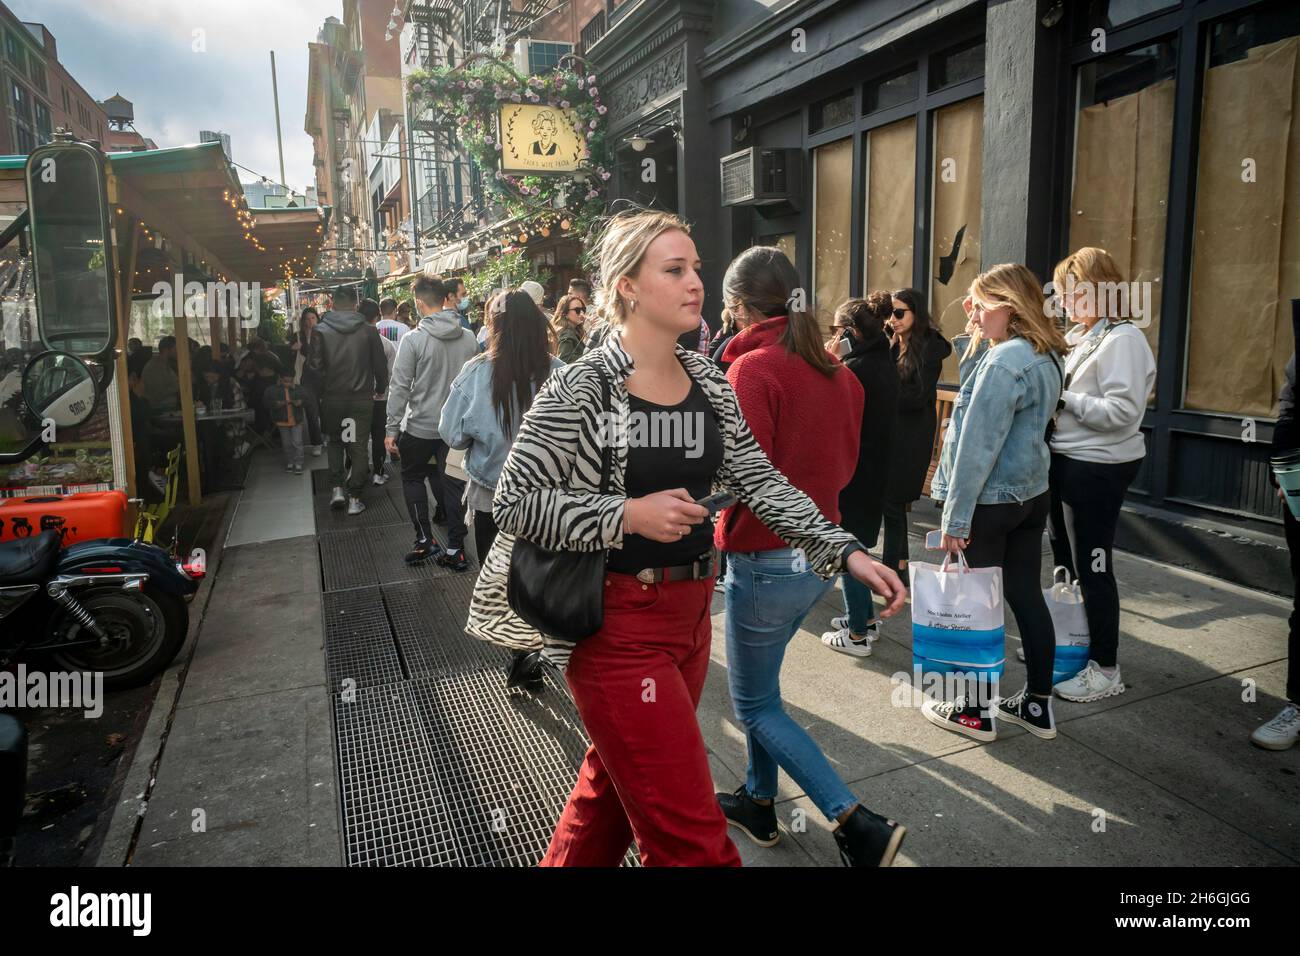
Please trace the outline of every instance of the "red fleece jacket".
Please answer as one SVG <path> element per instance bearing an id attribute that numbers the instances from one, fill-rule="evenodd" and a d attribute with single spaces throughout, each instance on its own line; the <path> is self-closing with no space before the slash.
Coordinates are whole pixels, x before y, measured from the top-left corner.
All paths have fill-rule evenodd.
<path id="1" fill-rule="evenodd" d="M 834 376 L 828 378 L 778 342 L 788 322 L 783 315 L 748 327 L 730 341 L 721 358 L 730 364 L 727 374 L 748 426 L 766 455 L 793 486 L 809 496 L 828 520 L 839 522 L 839 494 L 852 478 L 857 464 L 865 392 L 856 376 L 840 364 Z M 724 511 L 716 525 L 715 544 L 722 550 L 743 552 L 762 551 L 789 547 L 742 504 Z"/>

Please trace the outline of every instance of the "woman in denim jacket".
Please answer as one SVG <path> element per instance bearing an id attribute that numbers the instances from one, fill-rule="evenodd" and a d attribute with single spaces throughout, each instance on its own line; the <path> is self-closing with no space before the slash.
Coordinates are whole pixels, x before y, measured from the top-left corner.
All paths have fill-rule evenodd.
<path id="1" fill-rule="evenodd" d="M 1040 738 L 1049 739 L 1057 735 L 1050 707 L 1055 642 L 1053 626 L 1040 586 L 1041 540 L 1051 505 L 1048 492 L 1049 450 L 1044 434 L 1056 410 L 1062 387 L 1060 356 L 1066 351 L 1065 338 L 1045 314 L 1042 285 L 1028 268 L 1005 263 L 977 276 L 969 291 L 973 334 L 965 354 L 976 362 L 963 378 L 932 485 L 933 498 L 943 502 L 942 547 L 953 555 L 963 551 L 971 568 L 1000 566 L 1003 570 L 1003 591 L 1017 621 L 1025 649 L 1028 686 L 985 713 L 976 701 L 925 702 L 922 714 L 934 724 L 980 740 L 996 739 L 995 716 L 1021 725 Z M 985 353 L 978 355 L 982 340 L 990 343 Z"/>

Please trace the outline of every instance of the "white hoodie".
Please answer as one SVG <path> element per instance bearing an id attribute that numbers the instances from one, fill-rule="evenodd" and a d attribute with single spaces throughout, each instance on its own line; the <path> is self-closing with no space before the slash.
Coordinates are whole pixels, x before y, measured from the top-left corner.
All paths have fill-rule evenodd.
<path id="1" fill-rule="evenodd" d="M 1154 357 L 1143 333 L 1131 324 L 1118 325 L 1110 330 L 1098 348 L 1090 348 L 1093 340 L 1107 332 L 1108 322 L 1102 318 L 1090 331 L 1080 324 L 1071 328 L 1066 337 L 1072 348 L 1066 359 L 1065 376 L 1073 376 L 1068 388 L 1062 395 L 1065 406 L 1060 412 L 1051 444 L 1051 451 L 1078 460 L 1101 463 L 1121 463 L 1143 458 L 1146 444 L 1139 428 L 1156 375 Z"/>

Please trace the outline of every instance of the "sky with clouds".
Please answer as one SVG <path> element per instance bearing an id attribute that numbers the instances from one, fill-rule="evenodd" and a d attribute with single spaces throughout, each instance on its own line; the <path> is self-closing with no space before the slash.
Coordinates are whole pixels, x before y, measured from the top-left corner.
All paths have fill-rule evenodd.
<path id="1" fill-rule="evenodd" d="M 95 99 L 102 101 L 118 92 L 134 104 L 136 129 L 163 148 L 199 142 L 199 130 L 212 129 L 229 133 L 234 161 L 278 181 L 279 173 L 269 51 L 275 50 L 287 182 L 299 192 L 314 182 L 311 139 L 303 130 L 306 105 L 308 50 L 327 16 L 342 18 L 342 0 L 3 0 L 21 21 L 43 23 L 56 39 L 59 61 Z M 203 43 L 205 52 L 196 52 L 196 30 Z M 240 169 L 241 180 L 258 178 Z"/>

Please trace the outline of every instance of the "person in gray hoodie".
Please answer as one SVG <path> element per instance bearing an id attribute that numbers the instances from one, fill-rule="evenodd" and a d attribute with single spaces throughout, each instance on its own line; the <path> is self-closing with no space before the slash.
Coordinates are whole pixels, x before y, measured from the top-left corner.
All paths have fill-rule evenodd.
<path id="1" fill-rule="evenodd" d="M 463 547 L 467 531 L 457 486 L 445 480 L 447 444 L 439 433 L 440 416 L 454 380 L 466 362 L 478 353 L 475 335 L 461 325 L 454 298 L 456 291 L 437 278 L 422 276 L 414 281 L 412 291 L 422 320 L 400 341 L 389 386 L 385 445 L 390 454 L 401 459 L 404 495 L 416 534 L 415 544 L 405 560 L 412 565 L 433 556 L 441 565 L 463 572 L 468 566 Z M 448 551 L 444 551 L 434 539 L 429 515 L 426 482 L 432 487 L 435 501 L 443 507 L 448 519 Z"/>
<path id="2" fill-rule="evenodd" d="M 370 471 L 367 454 L 374 396 L 388 386 L 388 366 L 379 334 L 356 309 L 357 297 L 354 289 L 343 287 L 334 292 L 332 309 L 325 314 L 313 331 L 309 364 L 322 383 L 321 416 L 323 432 L 331 438 L 327 451 L 333 490 L 330 508 L 340 508 L 344 505 L 345 451 L 351 464 L 351 473 L 346 477 L 348 515 L 360 514 L 365 508 L 361 495 L 369 480 Z"/>

